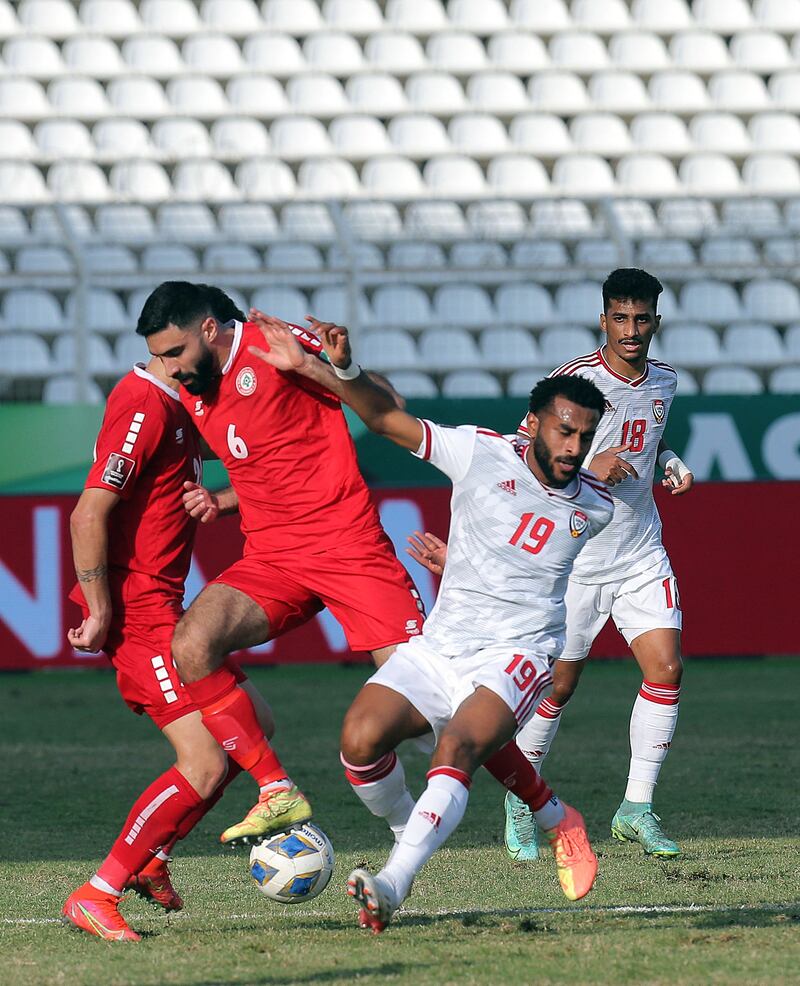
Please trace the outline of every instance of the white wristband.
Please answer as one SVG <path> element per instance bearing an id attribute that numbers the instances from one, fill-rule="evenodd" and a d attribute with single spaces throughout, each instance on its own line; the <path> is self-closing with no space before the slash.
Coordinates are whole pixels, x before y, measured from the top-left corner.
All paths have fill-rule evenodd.
<path id="1" fill-rule="evenodd" d="M 362 371 L 361 366 L 352 361 L 348 367 L 343 369 L 333 364 L 331 364 L 336 375 L 339 379 L 346 380 L 352 380 L 356 378 L 361 374 Z"/>
<path id="2" fill-rule="evenodd" d="M 676 485 L 680 485 L 690 472 L 689 468 L 686 465 L 674 451 L 670 450 L 666 450 L 658 457 L 658 463 L 665 472 L 669 470 L 672 478 Z"/>

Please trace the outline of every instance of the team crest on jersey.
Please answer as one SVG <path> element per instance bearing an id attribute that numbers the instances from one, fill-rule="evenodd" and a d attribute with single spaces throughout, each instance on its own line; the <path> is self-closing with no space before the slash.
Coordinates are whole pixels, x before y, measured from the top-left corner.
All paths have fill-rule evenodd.
<path id="1" fill-rule="evenodd" d="M 665 407 L 663 399 L 656 399 L 652 401 L 652 408 L 655 421 L 659 424 L 663 422 L 665 415 Z"/>
<path id="2" fill-rule="evenodd" d="M 243 396 L 250 396 L 255 392 L 257 385 L 257 378 L 255 372 L 251 367 L 247 366 L 240 370 L 236 378 L 236 390 Z"/>
<path id="3" fill-rule="evenodd" d="M 102 482 L 118 490 L 122 490 L 126 484 L 135 466 L 135 461 L 127 456 L 117 453 L 111 453 L 108 458 L 102 477 Z"/>
<path id="4" fill-rule="evenodd" d="M 580 537 L 587 529 L 589 524 L 589 519 L 586 514 L 578 510 L 574 510 L 571 515 L 569 523 L 571 536 L 574 538 Z"/>

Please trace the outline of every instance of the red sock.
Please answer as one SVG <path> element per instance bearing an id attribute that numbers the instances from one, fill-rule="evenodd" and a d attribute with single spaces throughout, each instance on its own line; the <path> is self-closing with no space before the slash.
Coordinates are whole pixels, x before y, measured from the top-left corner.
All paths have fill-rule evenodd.
<path id="1" fill-rule="evenodd" d="M 133 806 L 119 836 L 112 847 L 110 853 L 97 872 L 97 876 L 114 889 L 121 891 L 132 874 L 139 872 L 178 828 L 183 819 L 201 804 L 202 800 L 195 790 L 176 768 L 172 767 L 151 784 L 140 796 Z"/>
<path id="2" fill-rule="evenodd" d="M 511 741 L 489 758 L 484 764 L 485 768 L 505 787 L 517 796 L 534 811 L 538 811 L 553 796 L 553 792 L 544 781 L 522 752 L 515 742 Z"/>
<path id="3" fill-rule="evenodd" d="M 229 755 L 242 769 L 247 770 L 260 786 L 288 777 L 287 773 L 267 741 L 249 696 L 244 690 L 237 686 L 236 677 L 225 665 L 200 680 L 185 686 L 191 698 L 200 708 L 206 728 Z"/>

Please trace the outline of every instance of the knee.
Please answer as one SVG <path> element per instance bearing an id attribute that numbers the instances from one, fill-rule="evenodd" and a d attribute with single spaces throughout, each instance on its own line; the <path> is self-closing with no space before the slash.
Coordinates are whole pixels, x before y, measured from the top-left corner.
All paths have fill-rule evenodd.
<path id="1" fill-rule="evenodd" d="M 178 769 L 192 785 L 200 797 L 205 799 L 211 796 L 224 779 L 227 773 L 228 766 L 227 757 L 219 746 L 209 747 L 205 749 L 193 751 L 180 757 L 176 765 Z"/>
<path id="2" fill-rule="evenodd" d="M 565 705 L 571 698 L 575 691 L 577 686 L 577 679 L 571 680 L 554 681 L 552 691 L 550 696 L 552 701 L 561 706 Z"/>
<path id="3" fill-rule="evenodd" d="M 345 760 L 354 765 L 363 766 L 373 763 L 390 750 L 390 745 L 387 741 L 382 725 L 378 717 L 373 714 L 355 713 L 351 710 L 344 719 L 341 737 L 341 751 Z"/>
<path id="4" fill-rule="evenodd" d="M 433 759 L 434 766 L 451 766 L 471 775 L 484 761 L 492 751 L 483 749 L 479 743 L 469 736 L 458 733 L 445 731 L 438 743 Z"/>
<path id="5" fill-rule="evenodd" d="M 669 657 L 664 657 L 658 664 L 655 672 L 655 676 L 657 683 L 665 684 L 680 685 L 683 671 L 683 665 L 680 655 L 672 655 Z"/>
<path id="6" fill-rule="evenodd" d="M 191 682 L 213 670 L 212 658 L 207 641 L 203 640 L 202 636 L 194 631 L 190 625 L 181 620 L 176 626 L 171 643 L 171 652 L 173 660 L 183 680 Z"/>

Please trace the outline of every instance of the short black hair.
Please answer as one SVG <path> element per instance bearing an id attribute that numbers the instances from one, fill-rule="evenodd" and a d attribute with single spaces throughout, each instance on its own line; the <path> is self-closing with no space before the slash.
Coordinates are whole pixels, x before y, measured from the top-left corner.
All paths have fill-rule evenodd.
<path id="1" fill-rule="evenodd" d="M 245 321 L 245 316 L 227 294 L 219 288 L 201 283 L 197 284 L 185 281 L 166 281 L 155 288 L 145 301 L 137 323 L 136 331 L 139 335 L 147 337 L 166 328 L 170 323 L 183 329 L 198 319 L 211 315 L 222 323 L 234 320 Z"/>
<path id="2" fill-rule="evenodd" d="M 603 310 L 607 312 L 611 299 L 652 301 L 653 311 L 657 310 L 658 299 L 663 290 L 663 286 L 657 278 L 642 269 L 634 268 L 619 268 L 610 273 L 602 286 Z"/>
<path id="3" fill-rule="evenodd" d="M 571 375 L 561 374 L 541 379 L 531 391 L 529 403 L 529 411 L 535 414 L 551 405 L 554 399 L 560 396 L 582 407 L 597 411 L 601 418 L 606 408 L 606 399 L 603 393 L 589 380 L 579 375 Z"/>

